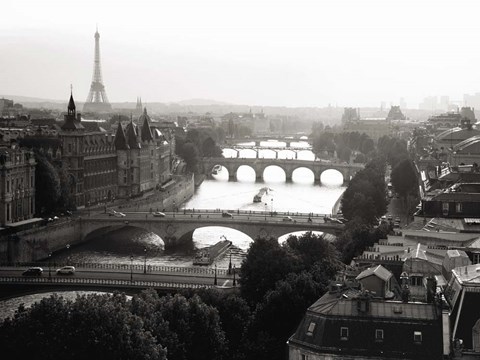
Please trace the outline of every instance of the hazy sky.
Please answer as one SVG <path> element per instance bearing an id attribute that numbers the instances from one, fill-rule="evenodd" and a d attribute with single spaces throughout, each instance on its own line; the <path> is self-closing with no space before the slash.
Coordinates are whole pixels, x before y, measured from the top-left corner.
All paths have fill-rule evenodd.
<path id="1" fill-rule="evenodd" d="M 18 95 L 67 100 L 72 82 L 75 97 L 82 102 L 86 99 L 92 78 L 95 28 L 97 22 L 101 38 L 101 57 L 104 83 L 110 102 L 135 101 L 138 95 L 146 102 L 168 102 L 194 98 L 205 98 L 239 104 L 301 106 L 379 106 L 381 101 L 397 103 L 402 96 L 411 108 L 424 97 L 431 95 L 449 95 L 452 100 L 461 100 L 464 93 L 480 92 L 480 5 L 478 1 L 454 0 L 384 0 L 374 1 L 352 0 L 316 1 L 296 0 L 151 0 L 0 0 L 0 94 Z"/>

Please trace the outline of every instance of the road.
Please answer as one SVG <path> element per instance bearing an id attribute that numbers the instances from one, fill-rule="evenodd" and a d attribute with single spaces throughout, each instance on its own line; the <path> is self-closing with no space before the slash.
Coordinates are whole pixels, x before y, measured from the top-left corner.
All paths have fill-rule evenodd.
<path id="1" fill-rule="evenodd" d="M 61 278 L 68 279 L 83 279 L 137 281 L 153 281 L 162 283 L 186 284 L 209 285 L 214 285 L 215 270 L 206 268 L 198 269 L 200 273 L 190 273 L 170 271 L 155 271 L 144 273 L 142 271 L 126 269 L 122 270 L 77 268 L 75 274 L 71 275 L 62 275 L 56 274 L 56 269 L 51 268 L 50 275 L 48 268 L 43 267 L 43 271 L 42 278 L 50 278 L 54 281 Z M 11 277 L 28 278 L 21 274 L 25 271 L 26 267 L 0 267 L 0 277 Z M 217 285 L 226 287 L 233 286 L 233 275 L 225 275 L 217 272 Z"/>

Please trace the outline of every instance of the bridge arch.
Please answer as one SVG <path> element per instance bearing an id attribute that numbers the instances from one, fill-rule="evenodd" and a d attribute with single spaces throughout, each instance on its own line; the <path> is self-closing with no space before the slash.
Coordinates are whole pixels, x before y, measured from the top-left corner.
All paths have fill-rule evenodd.
<path id="1" fill-rule="evenodd" d="M 205 224 L 206 225 L 200 225 L 194 229 L 190 230 L 179 236 L 179 240 L 183 243 L 191 241 L 194 246 L 193 237 L 196 232 L 196 236 L 200 237 L 203 247 L 214 245 L 219 241 L 225 239 L 232 241 L 232 244 L 242 250 L 246 251 L 254 239 L 248 234 L 243 231 L 233 228 L 227 225 L 223 225 L 221 226 Z"/>
<path id="2" fill-rule="evenodd" d="M 261 167 L 257 173 L 257 179 L 262 180 L 266 178 L 265 174 L 268 168 L 269 169 L 270 175 L 266 176 L 269 177 L 269 181 L 272 181 L 271 176 L 272 178 L 271 173 L 275 174 L 273 178 L 274 178 L 274 182 L 280 182 L 291 181 L 291 176 L 289 180 L 287 169 L 286 169 L 282 166 L 279 164 L 268 164 L 265 166 Z M 283 179 L 282 176 L 282 171 L 283 173 Z"/>
<path id="3" fill-rule="evenodd" d="M 311 179 L 300 181 L 302 183 L 314 183 L 318 182 L 319 178 L 318 180 L 315 176 L 315 173 L 313 169 L 309 167 L 305 166 L 298 166 L 294 168 L 293 168 L 291 173 L 291 177 L 292 181 L 297 181 L 298 183 L 298 179 L 295 179 L 295 174 L 299 174 L 303 173 L 302 178 L 304 179 L 308 176 L 309 178 L 311 174 Z"/>
<path id="4" fill-rule="evenodd" d="M 319 171 L 317 179 L 318 179 L 321 184 L 326 184 L 324 183 L 331 184 L 329 183 L 336 184 L 343 184 L 349 181 L 350 179 L 348 171 L 344 169 L 340 169 L 325 167 Z M 325 177 L 330 177 L 332 181 L 328 181 Z M 323 176 L 323 181 L 322 179 Z"/>

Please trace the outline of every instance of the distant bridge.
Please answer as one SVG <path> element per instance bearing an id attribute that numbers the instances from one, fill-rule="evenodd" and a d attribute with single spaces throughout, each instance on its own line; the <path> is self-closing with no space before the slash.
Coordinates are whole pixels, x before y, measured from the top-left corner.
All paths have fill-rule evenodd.
<path id="1" fill-rule="evenodd" d="M 291 147 L 290 146 L 292 142 L 308 142 L 312 141 L 304 136 L 293 135 L 295 136 L 281 135 L 271 135 L 267 136 L 256 136 L 245 138 L 227 138 L 223 141 L 225 145 L 230 145 L 242 143 L 249 143 L 254 142 L 256 146 L 260 146 L 261 142 L 267 142 L 270 140 L 275 140 L 279 142 L 285 142 L 287 147 Z"/>
<path id="2" fill-rule="evenodd" d="M 275 152 L 275 158 L 278 159 L 278 155 L 280 151 L 292 151 L 295 155 L 295 159 L 299 158 L 298 157 L 298 153 L 303 151 L 307 151 L 311 152 L 312 150 L 311 146 L 307 147 L 283 146 L 264 146 L 242 145 L 225 145 L 221 146 L 221 150 L 227 149 L 235 151 L 237 153 L 236 157 L 240 159 L 240 150 L 253 150 L 256 154 L 255 158 L 259 158 L 259 154 L 260 150 L 270 150 Z"/>
<path id="3" fill-rule="evenodd" d="M 204 169 L 207 174 L 211 174 L 215 165 L 220 165 L 227 169 L 229 174 L 229 179 L 236 179 L 237 171 L 239 167 L 245 165 L 251 167 L 255 172 L 257 180 L 262 180 L 265 169 L 270 166 L 277 166 L 284 170 L 286 177 L 286 181 L 292 181 L 292 176 L 294 171 L 299 168 L 306 168 L 311 170 L 314 175 L 315 182 L 319 182 L 322 173 L 326 170 L 333 169 L 338 171 L 342 174 L 344 183 L 348 183 L 356 172 L 364 168 L 364 164 L 354 164 L 330 162 L 316 160 L 314 161 L 308 160 L 288 159 L 246 158 L 203 158 Z"/>

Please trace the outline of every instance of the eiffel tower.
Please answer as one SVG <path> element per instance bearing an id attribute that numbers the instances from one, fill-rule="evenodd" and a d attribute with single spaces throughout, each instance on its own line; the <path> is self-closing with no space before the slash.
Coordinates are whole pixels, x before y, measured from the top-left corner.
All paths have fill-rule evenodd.
<path id="1" fill-rule="evenodd" d="M 97 27 L 95 35 L 95 48 L 94 69 L 92 81 L 89 93 L 86 101 L 83 108 L 83 112 L 107 112 L 112 110 L 112 107 L 108 100 L 103 83 L 101 71 L 100 56 L 100 46 L 99 41 L 100 37 Z"/>

